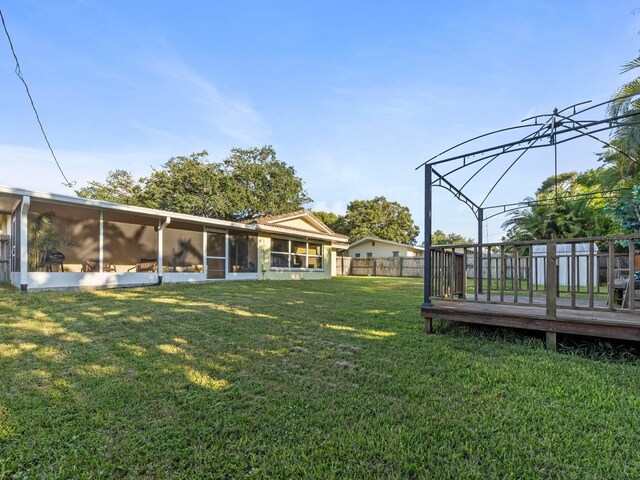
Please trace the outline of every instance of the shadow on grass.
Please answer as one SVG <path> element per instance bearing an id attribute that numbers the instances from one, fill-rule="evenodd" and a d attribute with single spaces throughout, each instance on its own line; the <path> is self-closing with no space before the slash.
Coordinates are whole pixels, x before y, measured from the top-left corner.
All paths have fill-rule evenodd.
<path id="1" fill-rule="evenodd" d="M 596 360 L 602 360 L 627 363 L 637 363 L 640 358 L 640 342 L 608 339 L 597 337 L 562 334 L 558 333 L 557 350 L 560 354 L 575 355 Z M 534 348 L 545 348 L 545 332 L 522 329 L 457 322 L 439 321 L 438 330 L 441 333 L 456 336 L 468 336 L 516 345 Z"/>
<path id="2" fill-rule="evenodd" d="M 0 471 L 17 472 L 23 469 L 45 475 L 55 465 L 90 464 L 93 457 L 101 458 L 107 471 L 116 472 L 118 455 L 138 464 L 129 451 L 138 442 L 161 446 L 162 452 L 192 450 L 191 436 L 179 431 L 192 429 L 206 435 L 207 429 L 223 434 L 232 422 L 226 415 L 237 420 L 277 392 L 284 396 L 298 395 L 301 385 L 330 388 L 353 381 L 344 376 L 359 366 L 355 358 L 367 342 L 386 342 L 397 333 L 380 328 L 386 309 L 362 313 L 372 296 L 356 301 L 333 286 L 311 290 L 302 282 L 281 282 L 277 283 L 236 282 L 232 284 L 168 286 L 156 288 L 74 292 L 40 292 L 25 294 L 8 289 L 0 291 L 0 369 L 4 389 L 0 393 L 0 449 L 5 452 Z M 141 469 L 138 474 L 161 472 L 165 468 L 154 459 L 152 472 Z M 61 445 L 50 449 L 51 442 Z M 34 433 L 44 428 L 42 436 Z"/>

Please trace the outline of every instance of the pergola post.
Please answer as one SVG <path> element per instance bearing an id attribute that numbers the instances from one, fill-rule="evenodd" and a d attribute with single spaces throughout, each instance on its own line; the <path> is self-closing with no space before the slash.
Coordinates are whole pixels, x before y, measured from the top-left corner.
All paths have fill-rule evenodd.
<path id="1" fill-rule="evenodd" d="M 431 290 L 431 247 L 432 225 L 432 166 L 429 164 L 425 164 L 425 195 L 424 228 L 425 241 L 424 242 L 424 301 L 421 307 L 431 307 L 431 302 L 430 298 Z"/>
<path id="2" fill-rule="evenodd" d="M 483 275 L 482 271 L 483 253 L 482 245 L 483 241 L 483 232 L 484 210 L 483 208 L 478 208 L 477 212 L 478 232 L 477 240 L 478 244 L 478 250 L 476 262 L 476 278 L 478 293 L 481 294 L 483 293 Z"/>

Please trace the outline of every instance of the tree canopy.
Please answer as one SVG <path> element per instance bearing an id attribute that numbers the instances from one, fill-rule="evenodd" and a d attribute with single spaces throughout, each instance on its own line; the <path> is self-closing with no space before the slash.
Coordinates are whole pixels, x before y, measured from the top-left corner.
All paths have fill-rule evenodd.
<path id="1" fill-rule="evenodd" d="M 369 200 L 355 200 L 349 203 L 344 218 L 344 224 L 349 236 L 350 242 L 356 241 L 365 237 L 370 236 L 401 243 L 414 244 L 419 233 L 419 227 L 414 222 L 408 207 L 401 205 L 397 202 L 388 201 L 383 195 Z"/>
<path id="2" fill-rule="evenodd" d="M 342 216 L 331 212 L 317 211 L 313 213 L 335 232 L 349 236 L 349 241 L 353 242 L 368 236 L 396 242 L 415 245 L 419 231 L 419 227 L 414 222 L 408 207 L 401 205 L 397 202 L 389 201 L 383 195 L 369 200 L 354 200 L 348 204 L 346 214 Z"/>
<path id="3" fill-rule="evenodd" d="M 141 205 L 140 195 L 142 190 L 142 186 L 140 182 L 134 179 L 131 173 L 125 170 L 115 170 L 109 172 L 106 178 L 105 182 L 93 181 L 89 181 L 87 186 L 80 188 L 74 191 L 79 197 L 97 199 L 127 205 Z"/>
<path id="4" fill-rule="evenodd" d="M 104 182 L 90 181 L 87 186 L 75 190 L 78 196 L 201 216 L 231 220 L 245 220 L 267 215 L 278 215 L 301 209 L 307 203 L 311 202 L 301 178 L 297 176 L 294 168 L 277 159 L 273 146 L 265 146 L 260 148 L 244 149 L 234 148 L 228 157 L 221 162 L 210 162 L 206 151 L 171 158 L 158 169 L 153 169 L 150 175 L 137 180 L 126 170 L 110 171 Z"/>
<path id="5" fill-rule="evenodd" d="M 345 235 L 348 235 L 349 233 L 348 229 L 345 223 L 345 217 L 332 212 L 318 211 L 314 211 L 313 214 L 325 224 L 335 232 Z"/>
<path id="6" fill-rule="evenodd" d="M 465 237 L 459 234 L 455 233 L 448 233 L 448 234 L 441 230 L 437 230 L 433 232 L 431 241 L 432 245 L 444 245 L 465 244 L 469 244 L 473 243 L 473 239 Z"/>

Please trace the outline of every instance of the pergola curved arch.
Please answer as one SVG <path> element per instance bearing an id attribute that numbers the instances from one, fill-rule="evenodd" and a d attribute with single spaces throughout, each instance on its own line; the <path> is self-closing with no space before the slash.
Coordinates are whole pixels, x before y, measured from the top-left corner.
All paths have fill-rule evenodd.
<path id="1" fill-rule="evenodd" d="M 595 134 L 620 128 L 640 125 L 640 110 L 625 111 L 619 114 L 595 120 L 581 117 L 600 108 L 606 108 L 614 103 L 640 96 L 640 94 L 632 94 L 617 97 L 594 105 L 591 101 L 580 102 L 561 109 L 555 109 L 550 113 L 535 115 L 522 120 L 523 124 L 496 130 L 471 138 L 455 145 L 433 156 L 415 168 L 425 168 L 425 210 L 424 214 L 425 232 L 425 250 L 424 265 L 425 277 L 423 306 L 430 306 L 431 285 L 429 272 L 431 271 L 432 197 L 433 186 L 444 188 L 470 208 L 478 220 L 478 244 L 483 245 L 482 228 L 484 220 L 524 207 L 534 205 L 538 202 L 521 202 L 484 207 L 484 204 L 497 186 L 529 150 L 543 148 L 554 147 L 555 176 L 557 179 L 557 145 L 581 138 L 591 138 L 612 149 L 634 162 L 640 165 L 640 161 L 610 143 L 595 136 Z M 515 160 L 508 166 L 489 190 L 481 202 L 476 202 L 462 191 L 465 187 L 496 159 L 511 153 L 518 153 Z M 502 133 L 515 131 L 529 127 L 532 132 L 517 140 L 475 150 L 466 153 L 440 158 L 448 153 L 478 140 Z M 453 173 L 482 163 L 465 183 L 459 188 L 446 178 Z M 435 170 L 433 166 L 448 165 L 454 162 L 459 163 L 444 174 Z M 503 209 L 485 218 L 485 210 Z M 591 192 L 589 195 L 609 194 L 615 191 Z M 479 282 L 482 286 L 482 273 L 480 269 Z M 478 257 L 481 262 L 482 249 L 480 247 Z"/>

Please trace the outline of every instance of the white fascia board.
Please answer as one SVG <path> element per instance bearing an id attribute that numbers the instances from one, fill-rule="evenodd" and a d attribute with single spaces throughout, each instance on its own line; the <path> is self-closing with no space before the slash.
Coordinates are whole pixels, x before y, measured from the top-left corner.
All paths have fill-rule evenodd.
<path id="1" fill-rule="evenodd" d="M 102 209 L 106 211 L 135 214 L 149 217 L 166 219 L 168 217 L 174 220 L 183 221 L 210 226 L 214 226 L 244 230 L 256 230 L 255 226 L 249 224 L 209 218 L 142 207 L 117 204 L 100 200 L 82 198 L 58 194 L 31 191 L 0 186 L 0 195 L 6 195 L 14 197 L 30 196 L 33 200 L 37 200 L 64 205 L 71 205 L 80 207 Z"/>
<path id="2" fill-rule="evenodd" d="M 312 238 L 333 242 L 344 243 L 332 235 L 319 233 L 290 230 L 283 226 L 272 226 L 260 224 L 250 224 L 202 217 L 143 207 L 124 205 L 98 200 L 51 193 L 31 191 L 0 186 L 0 194 L 18 198 L 29 196 L 34 200 L 38 200 L 56 204 L 71 205 L 80 207 L 102 209 L 106 211 L 135 214 L 165 220 L 169 218 L 174 221 L 182 221 L 209 226 L 229 228 L 238 230 L 263 231 L 271 233 L 304 238 Z M 306 216 L 302 212 L 299 216 Z"/>

